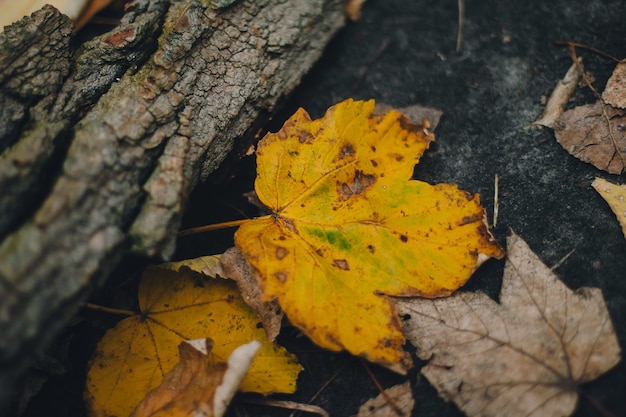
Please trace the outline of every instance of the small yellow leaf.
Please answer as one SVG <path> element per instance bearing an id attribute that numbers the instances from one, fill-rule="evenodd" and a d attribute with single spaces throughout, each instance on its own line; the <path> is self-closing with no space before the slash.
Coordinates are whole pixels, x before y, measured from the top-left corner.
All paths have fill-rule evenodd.
<path id="1" fill-rule="evenodd" d="M 477 266 L 490 256 L 503 257 L 503 251 L 492 239 L 484 222 L 484 211 L 477 196 L 460 190 L 454 185 L 430 185 L 424 182 L 410 180 L 414 166 L 435 137 L 427 131 L 428 123 L 421 125 L 413 124 L 401 114 L 393 110 L 382 116 L 373 116 L 374 102 L 346 100 L 328 110 L 323 118 L 313 121 L 303 109 L 298 110 L 276 134 L 268 134 L 258 145 L 255 190 L 260 199 L 274 214 L 244 222 L 236 233 L 235 243 L 255 270 L 267 300 L 276 298 L 290 320 L 320 346 L 333 350 L 346 350 L 401 372 L 406 371 L 406 355 L 402 348 L 404 338 L 397 318 L 388 300 L 381 294 L 435 297 L 447 295 L 465 283 Z"/>
<path id="2" fill-rule="evenodd" d="M 241 386 L 242 390 L 267 394 L 273 392 L 290 393 L 294 391 L 297 376 L 301 369 L 295 358 L 283 348 L 266 341 L 265 331 L 258 326 L 259 320 L 255 313 L 244 303 L 233 281 L 206 277 L 185 268 L 178 272 L 158 267 L 148 267 L 140 281 L 139 296 L 141 314 L 124 319 L 114 328 L 108 331 L 99 343 L 90 365 L 87 377 L 86 397 L 93 416 L 128 416 L 147 393 L 160 384 L 165 374 L 171 370 L 178 361 L 178 346 L 182 341 L 210 337 L 215 341 L 211 358 L 217 362 L 224 362 L 236 347 L 254 340 L 262 341 L 262 345 Z"/>
<path id="3" fill-rule="evenodd" d="M 211 255 L 188 259 L 176 262 L 171 262 L 158 265 L 163 268 L 179 271 L 184 267 L 191 269 L 191 270 L 207 276 L 216 277 L 218 276 L 225 277 L 220 260 L 221 255 Z"/>
<path id="4" fill-rule="evenodd" d="M 592 185 L 595 189 L 609 205 L 611 209 L 615 214 L 622 228 L 623 233 L 626 238 L 626 185 L 618 185 L 605 180 L 601 178 L 597 178 L 593 181 Z"/>

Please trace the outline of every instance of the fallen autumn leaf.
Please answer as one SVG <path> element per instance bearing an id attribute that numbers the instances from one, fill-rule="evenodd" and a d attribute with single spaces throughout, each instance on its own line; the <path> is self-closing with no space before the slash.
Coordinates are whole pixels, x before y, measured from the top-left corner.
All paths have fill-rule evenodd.
<path id="1" fill-rule="evenodd" d="M 400 113 L 391 111 L 381 116 L 373 116 L 374 101 L 354 101 L 350 99 L 330 108 L 322 119 L 312 120 L 303 109 L 298 110 L 277 133 L 269 133 L 258 145 L 255 190 L 260 200 L 272 210 L 273 214 L 243 222 L 235 235 L 235 242 L 254 269 L 263 289 L 265 300 L 277 299 L 289 320 L 319 345 L 330 350 L 345 350 L 400 372 L 406 372 L 411 360 L 403 350 L 404 339 L 399 322 L 388 300 L 380 294 L 435 296 L 447 296 L 464 283 L 481 263 L 490 257 L 500 257 L 504 254 L 488 232 L 479 198 L 448 184 L 433 185 L 410 179 L 415 165 L 434 138 L 428 131 L 428 125 L 413 124 Z"/>
<path id="2" fill-rule="evenodd" d="M 579 106 L 562 114 L 554 125 L 554 132 L 557 140 L 565 150 L 580 160 L 590 163 L 596 167 L 612 174 L 621 174 L 626 166 L 626 134 L 621 127 L 626 121 L 626 110 L 615 108 L 597 101 L 596 103 Z"/>
<path id="3" fill-rule="evenodd" d="M 267 342 L 264 330 L 258 326 L 259 320 L 255 313 L 243 302 L 233 281 L 207 277 L 185 268 L 175 271 L 155 266 L 147 268 L 140 282 L 139 297 L 141 313 L 122 320 L 100 340 L 89 367 L 85 395 L 92 415 L 97 417 L 112 416 L 128 416 L 150 390 L 158 386 L 164 377 L 178 362 L 178 346 L 182 341 L 210 337 L 215 341 L 210 359 L 224 363 L 234 349 L 253 340 L 262 341 L 262 345 L 248 373 L 241 386 L 242 390 L 267 394 L 273 392 L 291 393 L 295 391 L 297 375 L 302 369 L 293 356 L 280 346 Z"/>
<path id="4" fill-rule="evenodd" d="M 601 291 L 596 288 L 581 288 L 574 292 L 567 288 L 548 267 L 544 265 L 519 236 L 513 235 L 506 240 L 508 252 L 499 304 L 482 293 L 458 293 L 446 299 L 396 299 L 395 303 L 399 313 L 404 316 L 404 329 L 408 340 L 416 347 L 419 357 L 430 362 L 421 371 L 446 401 L 452 401 L 469 416 L 549 417 L 568 416 L 574 411 L 578 396 L 577 389 L 580 384 L 595 379 L 620 362 L 620 348 Z"/>

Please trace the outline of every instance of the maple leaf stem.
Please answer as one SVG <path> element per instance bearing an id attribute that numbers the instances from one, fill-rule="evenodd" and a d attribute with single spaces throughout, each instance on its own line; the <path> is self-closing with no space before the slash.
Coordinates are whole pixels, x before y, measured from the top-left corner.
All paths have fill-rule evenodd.
<path id="1" fill-rule="evenodd" d="M 229 221 L 201 226 L 187 229 L 178 232 L 178 236 L 184 236 L 192 234 L 202 233 L 203 232 L 221 229 L 239 226 L 245 222 L 249 221 L 251 219 L 241 219 L 239 220 Z"/>
<path id="2" fill-rule="evenodd" d="M 139 314 L 134 311 L 107 307 L 85 302 L 82 305 L 83 307 L 98 311 L 107 312 L 107 313 L 123 315 L 130 316 L 135 316 Z"/>
<path id="3" fill-rule="evenodd" d="M 388 394 L 382 386 L 369 367 L 365 361 L 363 359 L 359 360 L 366 371 L 376 387 L 379 391 L 387 403 L 397 416 L 404 416 L 404 413 L 399 407 L 394 400 Z"/>
<path id="4" fill-rule="evenodd" d="M 606 417 L 616 417 L 616 414 L 613 413 L 609 410 L 601 403 L 596 399 L 582 390 L 578 389 L 578 393 L 582 396 L 586 398 L 591 404 L 600 414 L 601 416 Z"/>

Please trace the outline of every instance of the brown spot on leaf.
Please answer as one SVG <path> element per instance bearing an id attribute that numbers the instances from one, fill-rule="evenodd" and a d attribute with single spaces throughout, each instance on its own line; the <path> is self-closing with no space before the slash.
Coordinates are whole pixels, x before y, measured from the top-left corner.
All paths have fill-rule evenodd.
<path id="1" fill-rule="evenodd" d="M 375 247 L 373 245 L 369 244 L 367 247 L 368 251 L 373 254 L 375 251 Z"/>
<path id="2" fill-rule="evenodd" d="M 334 265 L 343 270 L 350 270 L 348 262 L 344 259 L 336 259 L 334 260 L 333 261 Z"/>
<path id="3" fill-rule="evenodd" d="M 477 213 L 471 216 L 464 216 L 457 224 L 460 226 L 473 223 L 482 221 L 483 217 L 483 213 Z"/>
<path id="4" fill-rule="evenodd" d="M 378 165 L 378 163 L 374 160 L 372 160 L 370 161 L 373 167 L 377 167 Z"/>
<path id="5" fill-rule="evenodd" d="M 285 283 L 287 279 L 288 273 L 280 271 L 275 273 L 275 277 L 282 283 Z"/>
<path id="6" fill-rule="evenodd" d="M 398 121 L 402 129 L 406 130 L 413 133 L 417 134 L 423 131 L 424 126 L 417 124 L 413 122 L 405 116 L 401 116 Z"/>
<path id="7" fill-rule="evenodd" d="M 276 252 L 275 250 L 275 255 L 278 260 L 282 260 L 283 259 L 287 256 L 289 252 L 286 248 L 282 247 L 277 247 Z"/>
<path id="8" fill-rule="evenodd" d="M 352 144 L 345 144 L 340 151 L 339 155 L 339 159 L 344 159 L 347 157 L 351 157 L 355 155 L 355 150 Z"/>
<path id="9" fill-rule="evenodd" d="M 407 241 L 408 243 L 408 237 L 405 235 L 400 235 L 400 239 L 401 241 L 406 243 Z"/>
<path id="10" fill-rule="evenodd" d="M 313 142 L 314 136 L 307 130 L 306 130 L 301 129 L 296 132 L 296 135 L 298 139 L 301 144 L 308 144 Z"/>
<path id="11" fill-rule="evenodd" d="M 355 195 L 361 194 L 368 188 L 376 181 L 376 176 L 369 174 L 365 174 L 361 171 L 357 170 L 353 179 L 348 183 L 342 183 L 338 184 L 339 201 L 345 201 Z"/>

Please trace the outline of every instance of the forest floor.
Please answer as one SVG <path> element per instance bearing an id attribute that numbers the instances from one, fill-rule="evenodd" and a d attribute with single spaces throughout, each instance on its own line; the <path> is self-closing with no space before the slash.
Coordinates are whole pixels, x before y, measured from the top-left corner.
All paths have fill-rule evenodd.
<path id="1" fill-rule="evenodd" d="M 426 152 L 415 172 L 415 178 L 431 183 L 456 183 L 463 189 L 478 194 L 490 217 L 494 206 L 494 176 L 499 175 L 499 217 L 493 233 L 502 246 L 513 229 L 547 265 L 552 266 L 571 253 L 555 272 L 570 288 L 597 287 L 602 290 L 621 346 L 626 346 L 626 241 L 614 214 L 590 185 L 597 176 L 620 182 L 622 177 L 609 175 L 569 155 L 556 141 L 552 129 L 527 127 L 542 114 L 546 98 L 573 62 L 569 50 L 554 41 L 576 41 L 621 59 L 624 55 L 626 4 L 619 0 L 544 0 L 466 2 L 461 50 L 456 52 L 458 11 L 456 1 L 428 2 L 424 1 L 370 0 L 364 4 L 361 20 L 349 24 L 333 41 L 321 59 L 268 127 L 274 132 L 295 109 L 302 106 L 314 117 L 320 117 L 328 107 L 346 98 L 373 99 L 399 108 L 416 104 L 442 109 L 443 116 L 435 132 L 437 139 Z M 316 347 L 289 327 L 278 341 L 298 356 L 305 369 L 299 378 L 297 394 L 280 398 L 306 403 L 324 386 L 313 402 L 335 416 L 355 415 L 360 404 L 379 393 L 363 362 L 344 353 L 329 353 Z M 116 318 L 104 318 L 98 313 L 83 311 L 58 342 L 69 344 L 70 369 L 50 378 L 39 395 L 31 399 L 24 415 L 81 415 L 86 364 L 105 326 L 114 324 Z M 241 194 L 254 188 L 254 159 L 245 158 L 237 167 L 225 167 L 193 194 L 184 228 L 257 214 Z M 626 390 L 626 366 L 623 362 L 598 379 L 582 386 L 576 417 L 599 415 L 595 401 L 615 415 L 624 415 L 623 394 Z M 463 416 L 454 404 L 445 403 L 422 375 L 419 363 L 409 375 L 416 401 L 413 416 Z M 232 230 L 180 238 L 176 259 L 220 253 L 232 245 Z M 94 297 L 94 301 L 135 298 L 137 260 L 128 260 L 107 285 L 107 296 Z M 481 290 L 497 300 L 505 261 L 489 260 L 470 280 L 463 290 Z M 616 63 L 580 47 L 576 53 L 584 59 L 585 69 L 595 78 L 594 84 L 601 92 Z M 245 405 L 236 401 L 233 410 L 252 416 L 284 416 L 291 412 L 266 407 Z M 406 379 L 368 364 L 384 388 Z M 568 107 L 596 101 L 588 88 L 577 88 Z"/>

